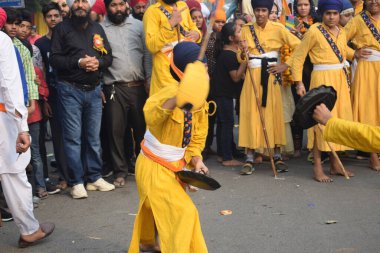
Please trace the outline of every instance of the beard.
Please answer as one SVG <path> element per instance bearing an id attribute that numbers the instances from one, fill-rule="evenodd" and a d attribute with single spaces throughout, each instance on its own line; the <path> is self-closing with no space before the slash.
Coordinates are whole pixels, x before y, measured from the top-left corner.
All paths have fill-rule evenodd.
<path id="1" fill-rule="evenodd" d="M 86 15 L 84 16 L 79 16 L 75 13 L 79 10 L 78 9 L 76 10 L 72 10 L 71 13 L 72 13 L 71 17 L 74 23 L 78 25 L 83 25 L 87 23 L 90 19 L 90 12 L 88 11 L 86 11 L 82 9 L 82 10 L 86 12 Z"/>
<path id="2" fill-rule="evenodd" d="M 118 12 L 114 14 L 108 11 L 107 12 L 107 16 L 110 22 L 112 22 L 114 24 L 118 25 L 124 22 L 128 16 L 129 16 L 127 12 Z"/>
<path id="3" fill-rule="evenodd" d="M 135 13 L 134 9 L 132 7 L 132 15 L 134 18 L 139 20 L 142 21 L 144 13 Z"/>
<path id="4" fill-rule="evenodd" d="M 169 5 L 175 4 L 178 0 L 163 0 L 163 2 Z"/>

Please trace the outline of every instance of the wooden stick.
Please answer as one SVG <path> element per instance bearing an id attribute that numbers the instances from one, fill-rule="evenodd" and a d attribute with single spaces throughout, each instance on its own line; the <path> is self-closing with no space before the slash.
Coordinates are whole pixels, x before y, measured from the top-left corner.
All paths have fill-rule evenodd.
<path id="1" fill-rule="evenodd" d="M 263 130 L 266 144 L 270 159 L 271 163 L 271 165 L 275 178 L 277 178 L 277 171 L 274 162 L 272 150 L 270 147 L 269 142 L 269 140 L 266 128 L 265 122 L 261 105 L 259 97 L 259 94 L 254 81 L 253 75 L 249 66 L 247 66 L 253 88 L 254 90 L 256 103 L 257 105 Z M 245 56 L 247 60 L 249 60 L 249 56 L 248 53 L 245 53 Z"/>
<path id="2" fill-rule="evenodd" d="M 350 178 L 347 173 L 339 157 L 333 148 L 331 144 L 331 143 L 326 141 L 326 142 L 330 149 L 333 155 L 337 160 L 340 168 L 341 168 L 346 179 L 350 179 Z M 322 137 L 323 135 L 323 131 L 322 127 L 318 124 L 318 128 L 321 133 Z"/>
<path id="3" fill-rule="evenodd" d="M 207 47 L 207 45 L 211 35 L 211 33 L 207 32 L 202 43 L 200 51 L 198 58 L 199 61 L 202 61 L 204 57 Z M 213 15 L 211 19 L 207 30 L 209 31 L 213 25 L 215 20 L 214 15 Z"/>

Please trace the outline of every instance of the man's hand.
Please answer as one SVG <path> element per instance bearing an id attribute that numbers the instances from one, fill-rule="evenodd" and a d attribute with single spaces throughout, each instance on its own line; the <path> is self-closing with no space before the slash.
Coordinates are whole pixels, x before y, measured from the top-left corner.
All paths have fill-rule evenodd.
<path id="1" fill-rule="evenodd" d="M 302 81 L 301 81 L 297 83 L 296 87 L 296 91 L 298 95 L 302 97 L 306 94 L 306 90 L 304 85 Z"/>
<path id="2" fill-rule="evenodd" d="M 169 21 L 169 22 L 172 28 L 173 28 L 179 24 L 182 20 L 182 12 L 187 9 L 187 7 L 181 8 L 183 9 L 178 10 L 176 6 L 173 6 L 173 12 L 171 17 Z"/>
<path id="3" fill-rule="evenodd" d="M 282 73 L 287 70 L 289 66 L 285 63 L 281 63 L 273 65 L 272 65 L 268 67 L 268 72 L 272 74 L 278 74 Z"/>
<path id="4" fill-rule="evenodd" d="M 151 78 L 150 77 L 146 79 L 144 83 L 145 90 L 148 96 L 149 96 L 150 90 L 150 86 Z"/>
<path id="5" fill-rule="evenodd" d="M 318 105 L 314 111 L 313 116 L 314 119 L 319 123 L 323 125 L 326 125 L 329 119 L 330 119 L 333 117 L 330 111 L 326 106 L 325 104 L 320 104 L 322 105 Z"/>
<path id="6" fill-rule="evenodd" d="M 185 37 L 190 40 L 194 42 L 198 41 L 200 37 L 199 33 L 196 31 L 188 31 L 190 32 L 186 32 L 186 36 Z"/>
<path id="7" fill-rule="evenodd" d="M 34 100 L 30 100 L 29 102 L 29 106 L 27 107 L 28 115 L 31 115 L 35 110 L 35 105 L 36 101 Z"/>
<path id="8" fill-rule="evenodd" d="M 43 104 L 43 109 L 42 107 L 44 115 L 49 118 L 53 117 L 53 115 L 52 110 L 50 105 L 46 100 Z"/>
<path id="9" fill-rule="evenodd" d="M 28 132 L 20 132 L 18 135 L 16 142 L 16 152 L 19 153 L 23 153 L 27 151 L 30 146 L 30 136 Z"/>
<path id="10" fill-rule="evenodd" d="M 103 104 L 106 104 L 106 99 L 105 95 L 103 91 L 101 91 L 101 95 Z"/>
<path id="11" fill-rule="evenodd" d="M 192 157 L 191 162 L 192 166 L 193 164 L 194 170 L 195 172 L 205 174 L 205 175 L 209 174 L 209 170 L 208 169 L 205 165 L 200 157 Z"/>
<path id="12" fill-rule="evenodd" d="M 91 57 L 87 55 L 85 55 L 85 57 L 81 59 L 79 64 L 80 68 L 84 69 L 86 72 L 90 72 L 97 71 L 99 67 L 99 60 L 95 57 Z"/>
<path id="13" fill-rule="evenodd" d="M 357 50 L 356 50 L 354 55 L 357 60 L 368 59 L 369 56 L 373 53 L 366 48 L 362 48 Z"/>

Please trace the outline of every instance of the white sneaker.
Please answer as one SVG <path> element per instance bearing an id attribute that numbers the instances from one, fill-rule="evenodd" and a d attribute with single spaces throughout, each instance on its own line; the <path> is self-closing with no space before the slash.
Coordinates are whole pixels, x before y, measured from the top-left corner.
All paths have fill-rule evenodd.
<path id="1" fill-rule="evenodd" d="M 74 199 L 79 199 L 86 198 L 88 197 L 86 189 L 85 189 L 83 184 L 76 184 L 78 185 L 74 185 L 71 189 L 71 194 Z"/>
<path id="2" fill-rule="evenodd" d="M 102 178 L 99 178 L 98 180 L 92 183 L 88 183 L 86 187 L 87 190 L 90 191 L 96 191 L 96 190 L 105 192 L 106 191 L 111 191 L 115 189 L 115 185 L 111 184 L 107 182 Z"/>

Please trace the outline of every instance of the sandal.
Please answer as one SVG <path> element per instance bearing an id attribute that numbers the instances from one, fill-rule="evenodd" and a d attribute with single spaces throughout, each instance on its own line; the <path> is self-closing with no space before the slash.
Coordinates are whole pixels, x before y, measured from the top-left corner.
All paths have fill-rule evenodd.
<path id="1" fill-rule="evenodd" d="M 254 170 L 255 172 L 254 163 L 250 161 L 247 161 L 243 166 L 242 170 L 240 171 L 240 175 L 251 175 Z"/>
<path id="2" fill-rule="evenodd" d="M 114 183 L 115 187 L 120 188 L 125 186 L 125 181 L 124 177 L 118 177 L 114 180 L 113 185 Z"/>
<path id="3" fill-rule="evenodd" d="M 278 158 L 276 159 L 274 159 L 275 166 L 278 173 L 284 173 L 289 171 L 288 168 L 288 166 L 281 160 L 283 159 Z"/>

